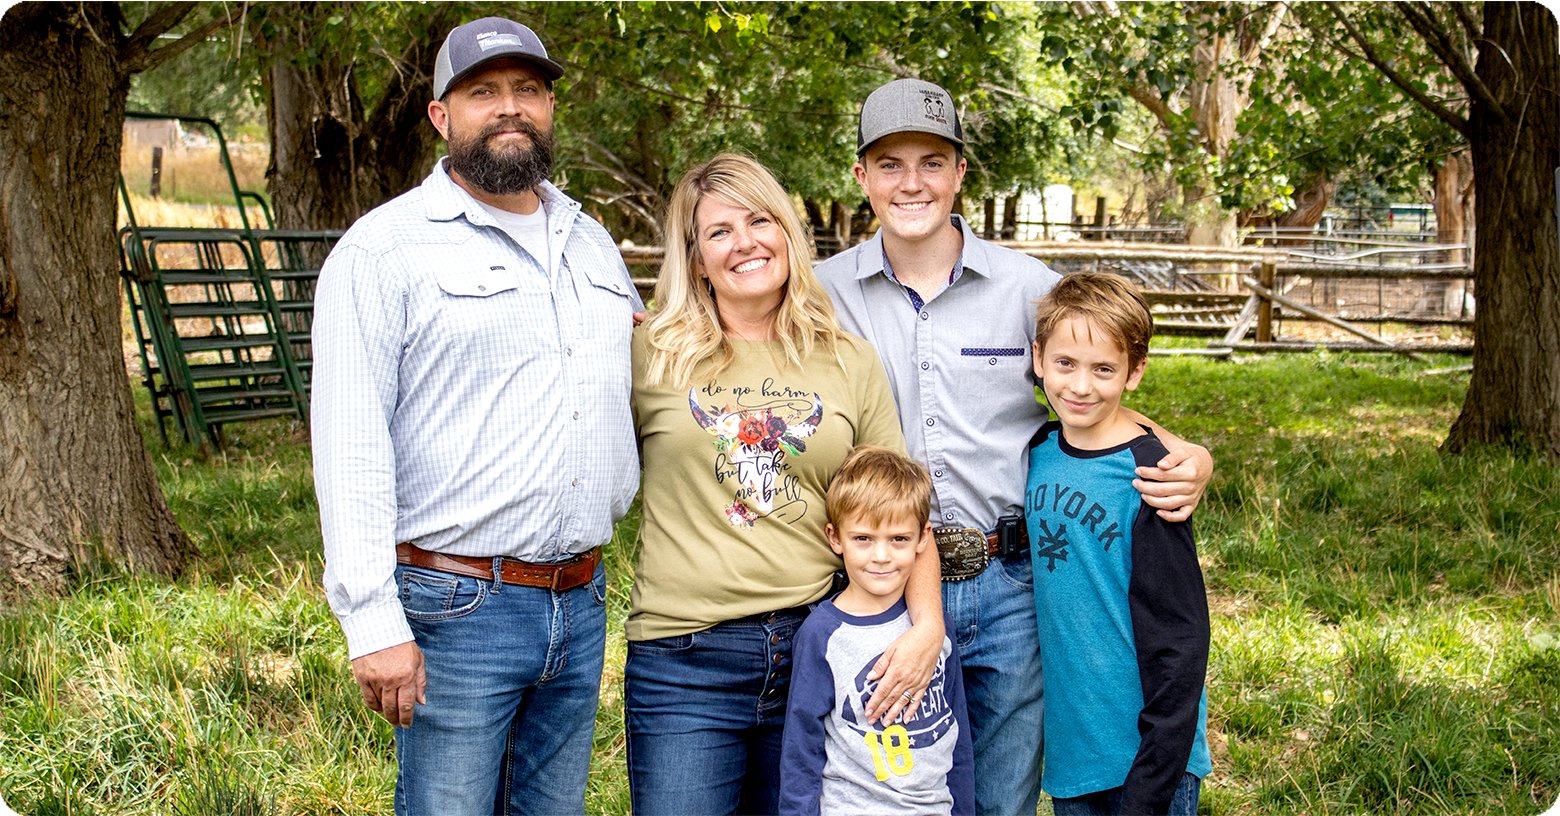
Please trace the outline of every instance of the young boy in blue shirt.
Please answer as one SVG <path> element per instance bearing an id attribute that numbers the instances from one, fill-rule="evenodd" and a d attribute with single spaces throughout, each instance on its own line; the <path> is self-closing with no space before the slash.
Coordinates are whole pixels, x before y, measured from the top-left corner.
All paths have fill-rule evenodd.
<path id="1" fill-rule="evenodd" d="M 1044 424 L 1031 442 L 1025 511 L 1030 537 L 1045 693 L 1043 789 L 1051 795 L 1055 814 L 1196 814 L 1201 778 L 1212 769 L 1206 741 L 1206 673 L 1210 634 L 1206 596 L 1190 522 L 1167 522 L 1144 503 L 1132 484 L 1136 467 L 1163 459 L 1166 449 L 1150 430 L 1129 420 L 1121 411 L 1122 393 L 1136 389 L 1144 375 L 1153 319 L 1142 296 L 1126 281 L 1113 275 L 1085 273 L 1067 276 L 1040 302 L 1033 353 L 1034 370 L 1057 419 Z"/>
<path id="2" fill-rule="evenodd" d="M 933 537 L 929 518 L 932 481 L 923 466 L 896 452 L 882 447 L 858 446 L 835 474 L 826 495 L 826 535 L 832 549 L 842 556 L 850 584 L 832 599 L 822 602 L 804 622 L 793 640 L 793 665 L 781 756 L 779 813 L 784 814 L 974 814 L 973 753 L 959 662 L 953 641 L 945 636 L 934 675 L 912 717 L 894 723 L 870 722 L 864 712 L 877 683 L 866 679 L 886 648 L 912 624 L 902 595 L 917 554 L 927 548 Z"/>

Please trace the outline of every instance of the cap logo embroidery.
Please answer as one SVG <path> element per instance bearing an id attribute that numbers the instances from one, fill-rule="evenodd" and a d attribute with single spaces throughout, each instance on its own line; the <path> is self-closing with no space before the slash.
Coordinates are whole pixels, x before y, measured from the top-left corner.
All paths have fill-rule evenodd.
<path id="1" fill-rule="evenodd" d="M 926 118 L 941 124 L 947 125 L 947 121 L 943 101 L 941 95 L 923 92 L 923 99 L 925 107 L 925 114 Z"/>
<path id="2" fill-rule="evenodd" d="M 477 36 L 477 41 L 480 48 L 484 52 L 500 47 L 509 46 L 524 47 L 519 37 L 513 34 L 501 34 L 497 32 L 488 32 Z"/>

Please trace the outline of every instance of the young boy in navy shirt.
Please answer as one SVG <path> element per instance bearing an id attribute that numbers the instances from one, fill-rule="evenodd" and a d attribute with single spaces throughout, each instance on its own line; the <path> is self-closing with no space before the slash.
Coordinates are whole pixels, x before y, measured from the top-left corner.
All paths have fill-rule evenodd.
<path id="1" fill-rule="evenodd" d="M 1144 503 L 1132 484 L 1135 468 L 1164 458 L 1165 448 L 1149 429 L 1133 422 L 1120 411 L 1123 392 L 1136 389 L 1144 375 L 1153 319 L 1142 296 L 1126 281 L 1113 275 L 1086 273 L 1067 276 L 1040 302 L 1033 353 L 1034 371 L 1057 418 L 1042 427 L 1031 442 L 1026 502 L 1045 689 L 1043 788 L 1051 795 L 1055 814 L 1196 814 L 1201 779 L 1212 769 L 1206 741 L 1206 673 L 1210 635 L 1206 595 L 1190 522 L 1167 522 Z"/>
<path id="2" fill-rule="evenodd" d="M 864 711 L 877 683 L 866 678 L 889 645 L 912 624 L 902 595 L 916 557 L 933 539 L 929 521 L 931 480 L 923 466 L 887 448 L 859 445 L 835 474 L 826 495 L 826 535 L 832 549 L 842 556 L 850 584 L 835 597 L 820 604 L 799 628 L 793 643 L 793 666 L 781 758 L 780 814 L 974 814 L 973 753 L 958 656 L 951 639 L 945 637 L 934 675 L 913 715 L 894 723 L 868 722 Z"/>

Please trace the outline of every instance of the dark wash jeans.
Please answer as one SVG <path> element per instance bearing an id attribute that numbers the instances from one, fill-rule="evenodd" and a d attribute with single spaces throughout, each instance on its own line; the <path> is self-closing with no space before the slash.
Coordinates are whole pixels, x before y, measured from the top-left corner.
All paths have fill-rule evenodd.
<path id="1" fill-rule="evenodd" d="M 394 729 L 399 767 L 394 808 L 399 816 L 463 816 L 479 814 L 582 814 L 604 658 L 606 577 L 600 565 L 591 584 L 562 592 L 512 585 L 399 565 L 396 572 L 401 601 L 424 659 L 427 677 L 426 704 L 416 705 L 412 726 Z"/>
<path id="2" fill-rule="evenodd" d="M 1078 797 L 1060 799 L 1052 798 L 1054 816 L 1145 816 L 1141 814 L 1125 814 L 1121 810 L 1124 788 L 1119 787 Z M 1196 816 L 1200 793 L 1200 778 L 1189 772 L 1184 774 L 1174 793 L 1166 816 Z"/>
<path id="3" fill-rule="evenodd" d="M 628 733 L 628 767 L 633 810 L 636 816 L 736 814 L 775 814 L 778 806 L 780 753 L 792 664 L 792 641 L 806 614 L 794 610 L 723 623 L 701 633 L 629 643 L 625 680 L 625 715 Z"/>

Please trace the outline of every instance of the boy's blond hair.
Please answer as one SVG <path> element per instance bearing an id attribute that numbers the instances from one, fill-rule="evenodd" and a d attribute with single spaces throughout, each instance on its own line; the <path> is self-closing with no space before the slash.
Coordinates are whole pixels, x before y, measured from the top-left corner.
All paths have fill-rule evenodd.
<path id="1" fill-rule="evenodd" d="M 1153 333 L 1153 320 L 1146 301 L 1136 287 L 1121 277 L 1108 273 L 1083 272 L 1065 276 L 1040 302 L 1036 315 L 1036 344 L 1043 350 L 1049 337 L 1063 321 L 1073 317 L 1083 317 L 1099 328 L 1127 353 L 1129 367 L 1135 367 L 1146 359 L 1149 342 Z"/>
<path id="2" fill-rule="evenodd" d="M 870 524 L 881 524 L 912 517 L 919 527 L 929 520 L 932 483 L 930 476 L 923 466 L 902 454 L 881 446 L 861 445 L 855 448 L 833 476 L 826 494 L 826 512 L 829 523 L 839 526 L 845 519 L 860 519 Z"/>

